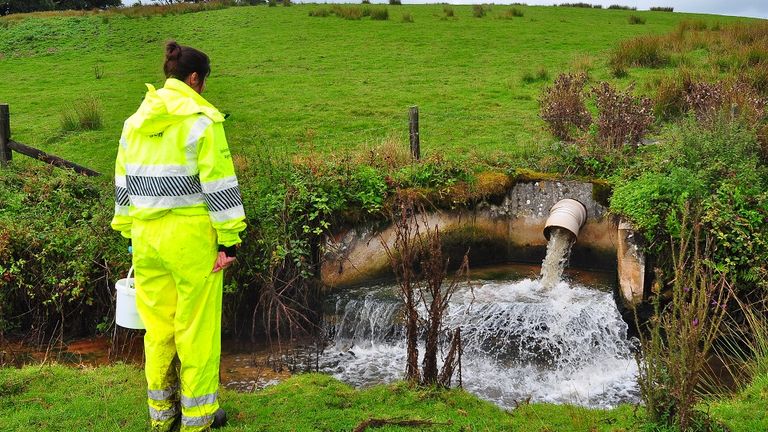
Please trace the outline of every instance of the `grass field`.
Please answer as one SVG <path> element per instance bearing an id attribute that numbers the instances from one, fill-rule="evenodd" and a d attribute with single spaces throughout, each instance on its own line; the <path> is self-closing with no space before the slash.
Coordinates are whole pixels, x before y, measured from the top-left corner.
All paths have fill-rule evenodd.
<path id="1" fill-rule="evenodd" d="M 413 389 L 402 383 L 378 386 L 358 391 L 326 375 L 308 374 L 295 376 L 276 386 L 250 393 L 222 392 L 221 401 L 230 418 L 230 424 L 223 431 L 351 431 L 368 419 L 415 420 L 428 422 L 420 426 L 387 426 L 374 429 L 384 431 L 505 431 L 528 432 L 667 431 L 645 424 L 642 410 L 626 404 L 612 410 L 593 410 L 566 405 L 530 404 L 523 402 L 514 411 L 504 411 L 461 390 L 435 391 L 428 389 Z M 106 367 L 80 369 L 64 366 L 28 366 L 23 369 L 0 368 L 0 430 L 14 431 L 144 431 L 147 425 L 143 372 L 133 366 L 120 364 Z M 768 381 L 764 376 L 735 398 L 709 402 L 702 407 L 734 432 L 754 432 L 768 429 L 768 417 L 764 410 Z"/>
<path id="2" fill-rule="evenodd" d="M 13 138 L 104 172 L 111 171 L 122 121 L 136 109 L 143 95 L 145 82 L 162 85 L 163 42 L 172 38 L 205 51 L 212 57 L 213 69 L 205 96 L 222 110 L 232 115 L 226 126 L 234 153 L 263 154 L 281 150 L 295 152 L 308 148 L 330 152 L 377 143 L 388 138 L 407 142 L 407 112 L 410 105 L 420 106 L 423 153 L 504 158 L 544 153 L 552 140 L 538 116 L 538 92 L 558 74 L 579 65 L 591 71 L 592 80 L 610 79 L 606 55 L 619 41 L 640 34 L 669 32 L 680 20 L 695 18 L 726 23 L 735 18 L 668 13 L 552 7 L 517 7 L 524 16 L 512 17 L 507 6 L 492 6 L 484 18 L 474 18 L 472 6 L 452 6 L 454 17 L 447 17 L 442 5 L 389 6 L 388 21 L 360 20 L 309 16 L 310 11 L 325 6 L 297 5 L 289 8 L 243 7 L 163 17 L 133 18 L 117 15 L 28 18 L 0 21 L 0 66 L 5 84 L 0 87 L 0 102 L 11 105 Z M 71 105 L 86 98 L 97 98 L 103 107 L 104 127 L 98 131 L 62 132 L 61 117 Z M 620 83 L 643 82 L 659 71 L 633 70 Z M 535 76 L 542 69 L 549 78 L 526 83 L 523 76 Z M 646 18 L 645 25 L 629 24 L 630 14 Z M 402 13 L 410 13 L 414 22 L 403 22 Z"/>

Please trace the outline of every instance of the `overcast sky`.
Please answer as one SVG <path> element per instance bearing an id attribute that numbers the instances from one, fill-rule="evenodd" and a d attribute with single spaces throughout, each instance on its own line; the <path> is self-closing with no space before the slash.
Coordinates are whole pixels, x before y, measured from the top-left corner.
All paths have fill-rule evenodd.
<path id="1" fill-rule="evenodd" d="M 635 7 L 639 10 L 646 10 L 652 6 L 661 6 L 674 7 L 675 12 L 684 12 L 739 16 L 763 18 L 768 18 L 768 0 L 606 0 L 532 0 L 528 1 L 524 0 L 442 0 L 401 0 L 405 3 L 432 3 L 445 2 L 455 4 L 493 3 L 502 4 L 516 1 L 526 3 L 530 5 L 549 5 L 567 2 L 584 2 L 594 4 L 600 4 L 606 7 L 613 4 L 617 4 Z M 360 3 L 355 0 L 336 0 L 327 2 L 345 2 Z M 135 3 L 135 0 L 123 0 L 123 4 L 129 5 Z M 387 3 L 387 1 L 377 0 L 372 0 L 373 3 Z M 326 2 L 323 0 L 313 0 L 319 2 Z M 293 0 L 299 2 L 302 0 Z"/>

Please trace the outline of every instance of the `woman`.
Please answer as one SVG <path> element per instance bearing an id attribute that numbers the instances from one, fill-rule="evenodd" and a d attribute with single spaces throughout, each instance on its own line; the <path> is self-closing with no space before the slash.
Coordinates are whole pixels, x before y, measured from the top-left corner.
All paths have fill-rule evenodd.
<path id="1" fill-rule="evenodd" d="M 126 120 L 120 141 L 115 170 L 116 204 L 112 227 L 132 242 L 137 309 L 146 327 L 145 348 L 149 412 L 153 431 L 169 431 L 180 425 L 181 431 L 200 431 L 226 423 L 226 414 L 219 408 L 218 399 L 223 270 L 235 260 L 235 246 L 241 242 L 239 234 L 245 227 L 243 206 L 223 127 L 224 116 L 201 96 L 210 68 L 208 56 L 193 48 L 170 42 L 166 46 L 165 74 L 167 79 L 163 88 L 158 90 L 147 83 L 148 91 L 138 111 Z"/>

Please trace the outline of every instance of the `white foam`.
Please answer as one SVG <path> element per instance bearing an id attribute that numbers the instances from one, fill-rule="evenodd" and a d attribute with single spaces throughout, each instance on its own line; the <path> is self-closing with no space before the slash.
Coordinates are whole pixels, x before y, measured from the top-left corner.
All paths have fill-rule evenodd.
<path id="1" fill-rule="evenodd" d="M 534 401 L 576 404 L 593 407 L 610 407 L 622 402 L 638 401 L 636 382 L 637 369 L 626 334 L 627 326 L 619 315 L 611 294 L 564 282 L 557 283 L 551 290 L 543 290 L 539 280 L 524 279 L 512 282 L 486 282 L 473 289 L 464 286 L 453 297 L 444 321 L 446 328 L 461 327 L 464 347 L 463 370 L 464 388 L 503 407 L 512 408 L 515 402 L 528 398 Z M 335 344 L 327 349 L 321 359 L 321 368 L 344 381 L 360 386 L 389 382 L 403 377 L 406 353 L 398 298 L 393 295 L 388 298 L 383 293 L 394 293 L 395 287 L 378 289 L 361 299 L 339 300 L 336 304 L 338 321 L 334 328 Z"/>

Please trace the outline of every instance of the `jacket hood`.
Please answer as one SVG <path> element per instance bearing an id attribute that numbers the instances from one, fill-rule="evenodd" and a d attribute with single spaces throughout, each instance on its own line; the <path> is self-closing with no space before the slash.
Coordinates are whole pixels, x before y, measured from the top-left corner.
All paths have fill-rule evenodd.
<path id="1" fill-rule="evenodd" d="M 142 103 L 136 113 L 127 119 L 125 125 L 145 135 L 152 135 L 162 132 L 170 126 L 196 114 L 204 114 L 215 122 L 224 122 L 223 114 L 199 94 L 182 81 L 170 77 L 165 83 L 164 87 L 158 90 L 150 84 L 146 84 L 148 90 Z"/>

